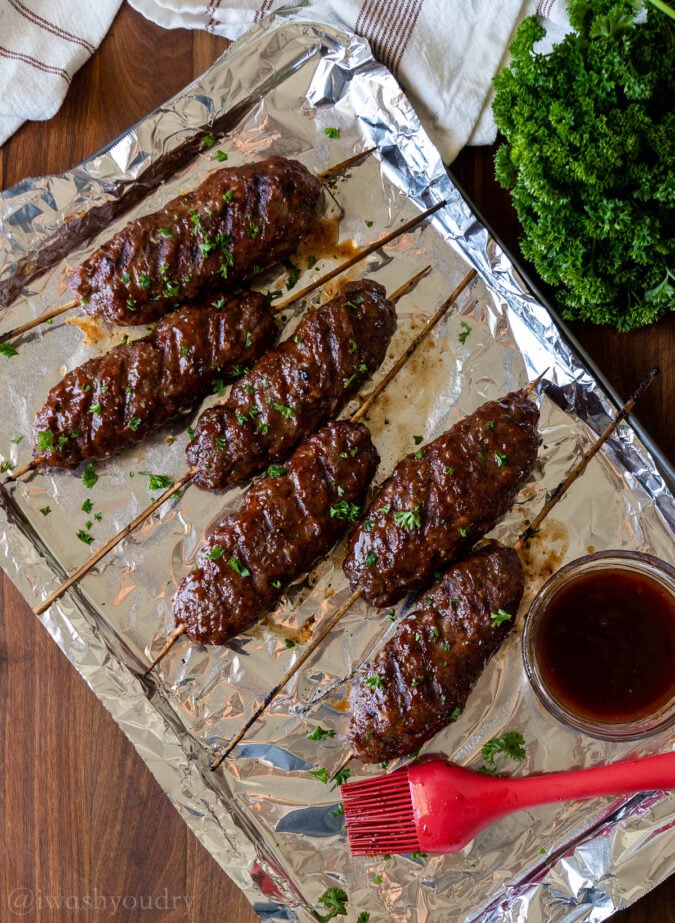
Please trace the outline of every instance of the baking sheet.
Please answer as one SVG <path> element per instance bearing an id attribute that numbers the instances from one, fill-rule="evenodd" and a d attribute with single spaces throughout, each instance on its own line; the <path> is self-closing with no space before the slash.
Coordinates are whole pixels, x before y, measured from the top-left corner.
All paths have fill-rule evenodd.
<path id="1" fill-rule="evenodd" d="M 154 678 L 141 682 L 145 662 L 172 626 L 170 601 L 213 515 L 213 497 L 192 488 L 113 552 L 79 587 L 41 617 L 51 634 L 128 735 L 166 792 L 210 852 L 249 897 L 263 920 L 309 920 L 323 890 L 338 885 L 349 892 L 349 920 L 368 910 L 373 920 L 602 920 L 673 871 L 675 797 L 661 794 L 540 809 L 499 822 L 454 857 L 350 860 L 334 791 L 313 778 L 308 770 L 336 767 L 346 752 L 345 677 L 375 648 L 391 625 L 382 615 L 358 604 L 223 770 L 212 775 L 207 764 L 296 656 L 286 645 L 312 617 L 319 625 L 349 594 L 340 570 L 341 546 L 289 593 L 272 619 L 225 648 L 179 647 L 164 661 Z M 278 14 L 232 47 L 204 76 L 114 144 L 69 174 L 23 183 L 0 199 L 0 293 L 12 305 L 1 313 L 2 330 L 67 299 L 67 275 L 74 265 L 132 216 L 154 210 L 219 167 L 213 151 L 224 150 L 233 164 L 275 153 L 297 157 L 317 172 L 361 149 L 378 149 L 334 189 L 344 213 L 340 238 L 366 242 L 443 198 L 449 204 L 426 225 L 373 255 L 358 273 L 375 277 L 391 291 L 428 262 L 434 270 L 399 306 L 399 326 L 382 373 L 472 265 L 480 273 L 444 322 L 373 407 L 367 419 L 382 458 L 378 482 L 421 435 L 427 442 L 482 402 L 521 386 L 548 368 L 541 423 L 542 447 L 535 475 L 494 535 L 509 543 L 613 413 L 612 403 L 592 372 L 566 345 L 548 308 L 526 291 L 510 260 L 463 201 L 396 82 L 372 57 L 366 43 L 331 22 L 308 21 L 307 9 Z M 142 470 L 178 477 L 183 473 L 188 417 L 115 460 L 97 464 L 98 482 L 88 491 L 76 473 L 33 474 L 2 496 L 0 563 L 33 606 L 89 555 L 75 534 L 87 518 L 80 505 L 89 497 L 102 519 L 92 527 L 93 550 L 146 505 L 152 495 Z M 624 424 L 548 521 L 530 550 L 528 600 L 551 569 L 591 548 L 636 548 L 672 560 L 675 504 L 650 454 L 632 428 Z M 483 675 L 462 718 L 424 748 L 476 766 L 483 742 L 507 729 L 522 731 L 528 755 L 514 773 L 588 765 L 672 747 L 668 731 L 644 744 L 607 744 L 560 729 L 540 708 L 526 686 L 517 631 Z M 3 461 L 20 464 L 28 459 L 32 417 L 60 375 L 129 331 L 98 332 L 61 322 L 19 342 L 19 355 L 0 363 L 5 399 L 0 449 Z M 306 739 L 317 722 L 339 733 L 321 744 Z M 334 262 L 326 257 L 303 275 L 298 286 Z M 242 491 L 225 496 L 223 506 L 235 509 Z M 214 148 L 203 144 L 206 131 L 218 138 Z M 302 308 L 287 312 L 290 330 Z M 378 771 L 354 765 L 354 775 Z"/>

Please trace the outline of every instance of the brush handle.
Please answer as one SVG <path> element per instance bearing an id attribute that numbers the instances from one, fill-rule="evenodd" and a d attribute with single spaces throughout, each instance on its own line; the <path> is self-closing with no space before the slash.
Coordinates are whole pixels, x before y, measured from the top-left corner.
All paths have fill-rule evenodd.
<path id="1" fill-rule="evenodd" d="M 675 788 L 675 751 L 586 769 L 528 776 L 521 779 L 490 777 L 438 760 L 408 766 L 408 777 L 420 849 L 429 852 L 451 852 L 462 848 L 481 830 L 494 821 L 518 810 L 562 801 Z"/>
<path id="2" fill-rule="evenodd" d="M 503 794 L 510 809 L 519 809 L 569 800 L 584 799 L 597 796 L 628 794 L 644 791 L 675 788 L 675 752 L 617 762 L 612 764 L 548 774 L 533 775 L 519 779 L 507 780 L 510 784 L 504 787 Z"/>

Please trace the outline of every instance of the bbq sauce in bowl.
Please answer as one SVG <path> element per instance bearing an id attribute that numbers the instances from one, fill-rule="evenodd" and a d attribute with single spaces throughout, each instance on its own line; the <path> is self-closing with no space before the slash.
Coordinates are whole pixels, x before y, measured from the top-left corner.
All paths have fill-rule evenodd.
<path id="1" fill-rule="evenodd" d="M 570 726 L 596 737 L 614 740 L 635 739 L 660 730 L 675 721 L 675 569 L 654 557 L 630 552 L 602 552 L 579 559 L 561 569 L 541 590 L 528 613 L 523 640 L 524 664 L 535 692 L 549 712 Z"/>

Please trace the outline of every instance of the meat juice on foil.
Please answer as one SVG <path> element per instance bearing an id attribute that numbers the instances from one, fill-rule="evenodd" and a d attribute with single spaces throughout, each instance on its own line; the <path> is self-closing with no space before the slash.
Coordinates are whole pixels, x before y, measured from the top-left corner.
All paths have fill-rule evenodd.
<path id="1" fill-rule="evenodd" d="M 675 798 L 661 793 L 539 810 L 502 820 L 456 856 L 350 860 L 337 808 L 338 793 L 309 774 L 313 768 L 335 769 L 347 751 L 346 677 L 379 647 L 393 624 L 360 602 L 218 774 L 208 772 L 209 759 L 225 744 L 296 655 L 286 640 L 303 641 L 349 594 L 340 569 L 344 544 L 283 598 L 274 615 L 225 648 L 181 646 L 143 683 L 139 675 L 172 626 L 171 600 L 214 516 L 213 497 L 192 487 L 116 550 L 41 618 L 51 634 L 125 731 L 183 817 L 265 920 L 308 920 L 324 889 L 339 885 L 349 893 L 350 920 L 363 910 L 374 920 L 417 921 L 601 920 L 673 871 L 662 857 L 675 854 Z M 434 271 L 397 307 L 399 322 L 382 375 L 426 318 L 473 265 L 479 274 L 435 333 L 380 397 L 366 419 L 381 457 L 378 484 L 419 438 L 429 441 L 480 404 L 524 385 L 546 369 L 547 391 L 541 403 L 541 447 L 536 471 L 493 536 L 509 545 L 613 413 L 608 392 L 568 345 L 548 307 L 527 292 L 512 263 L 464 203 L 396 82 L 372 57 L 366 43 L 304 8 L 277 14 L 239 41 L 197 82 L 106 150 L 67 175 L 26 182 L 0 199 L 0 285 L 11 326 L 68 298 L 67 277 L 112 231 L 196 185 L 219 165 L 199 141 L 210 130 L 233 165 L 272 154 L 296 157 L 315 173 L 373 144 L 378 150 L 334 189 L 342 207 L 341 240 L 364 242 L 443 198 L 448 204 L 432 221 L 370 257 L 349 276 L 368 275 L 392 290 L 428 262 Z M 563 731 L 537 706 L 525 683 L 519 648 L 523 611 L 549 572 L 592 546 L 637 548 L 667 558 L 673 553 L 674 501 L 647 448 L 632 427 L 623 425 L 549 519 L 527 553 L 525 597 L 515 631 L 481 678 L 462 717 L 424 748 L 475 766 L 484 741 L 509 729 L 524 735 L 528 755 L 516 772 L 543 771 L 597 763 L 670 746 L 665 734 L 644 744 L 608 744 Z M 177 479 L 185 469 L 188 417 L 97 468 L 98 481 L 89 488 L 72 472 L 39 471 L 2 498 L 2 565 L 33 606 L 89 553 L 77 537 L 77 512 L 87 498 L 103 516 L 91 531 L 97 547 L 156 496 L 146 471 Z M 5 395 L 2 458 L 22 463 L 32 422 L 49 389 L 63 374 L 121 338 L 81 323 L 57 324 L 20 345 L 19 354 L 0 367 Z M 307 738 L 317 723 L 338 733 L 322 743 Z M 238 488 L 222 498 L 223 508 L 235 510 L 242 494 Z M 335 261 L 327 253 L 298 285 Z M 288 333 L 299 317 L 299 306 L 288 312 Z M 266 281 L 271 289 L 285 284 L 281 276 Z"/>

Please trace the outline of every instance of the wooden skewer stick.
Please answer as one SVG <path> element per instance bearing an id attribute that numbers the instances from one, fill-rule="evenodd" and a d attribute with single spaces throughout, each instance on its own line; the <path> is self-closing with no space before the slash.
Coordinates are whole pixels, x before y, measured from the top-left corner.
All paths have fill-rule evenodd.
<path id="1" fill-rule="evenodd" d="M 147 677 L 148 675 L 169 651 L 181 636 L 186 633 L 187 627 L 185 624 L 181 624 L 169 635 L 165 644 L 161 650 L 154 659 L 143 674 L 143 678 Z"/>
<path id="2" fill-rule="evenodd" d="M 44 323 L 78 306 L 79 302 L 78 299 L 74 299 L 32 320 L 14 328 L 6 332 L 0 336 L 0 343 L 4 343 L 9 340 L 19 335 L 32 329 L 39 324 Z"/>
<path id="3" fill-rule="evenodd" d="M 448 298 L 441 305 L 434 314 L 425 324 L 422 329 L 374 390 L 364 401 L 358 410 L 351 418 L 352 422 L 358 422 L 367 412 L 382 391 L 411 357 L 423 341 L 444 316 L 455 301 L 476 275 L 476 271 L 472 269 L 465 276 Z"/>
<path id="4" fill-rule="evenodd" d="M 371 147 L 354 155 L 323 171 L 316 174 L 316 178 L 320 183 L 325 183 L 337 177 L 352 166 L 356 165 L 365 159 L 376 150 L 376 147 Z"/>
<path id="5" fill-rule="evenodd" d="M 618 412 L 615 417 L 596 440 L 592 443 L 566 477 L 553 491 L 548 500 L 532 522 L 517 540 L 520 546 L 535 535 L 541 523 L 571 486 L 585 470 L 591 460 L 615 431 L 620 424 L 631 412 L 638 401 L 660 372 L 659 367 L 653 367 L 640 383 L 635 391 Z"/>
<path id="6" fill-rule="evenodd" d="M 55 590 L 33 609 L 34 615 L 39 615 L 44 612 L 71 587 L 77 582 L 111 550 L 141 524 L 168 499 L 189 484 L 189 483 L 198 471 L 194 468 L 188 470 L 181 478 L 168 488 L 155 500 L 118 533 L 111 538 L 99 549 L 93 554 L 71 575 Z"/>
<path id="7" fill-rule="evenodd" d="M 20 468 L 12 472 L 4 479 L 3 483 L 8 484 L 14 482 L 27 473 L 39 466 L 39 462 L 36 458 L 32 460 Z"/>
<path id="8" fill-rule="evenodd" d="M 446 204 L 445 200 L 442 200 L 380 238 L 358 251 L 346 261 L 338 265 L 299 291 L 294 293 L 292 297 L 274 307 L 276 313 L 283 311 L 290 305 L 302 299 L 310 294 L 359 262 L 369 255 L 405 233 L 416 227 Z"/>
<path id="9" fill-rule="evenodd" d="M 31 330 L 40 325 L 79 306 L 80 300 L 76 298 L 0 335 L 0 344 Z M 372 153 L 376 148 L 369 148 L 350 157 L 330 168 L 316 175 L 316 179 L 323 183 L 330 181 L 352 166 L 356 165 Z"/>
<path id="10" fill-rule="evenodd" d="M 355 756 L 351 751 L 349 751 L 338 767 L 330 777 L 329 782 L 334 782 L 339 774 L 344 771 Z"/>
<path id="11" fill-rule="evenodd" d="M 583 472 L 590 461 L 620 424 L 632 410 L 636 403 L 658 374 L 659 368 L 653 368 L 596 441 L 586 452 L 561 484 L 556 488 L 548 501 L 530 525 L 521 535 L 516 544 L 517 549 L 534 535 L 539 526 L 571 485 Z M 218 766 L 265 710 L 281 689 L 291 679 L 308 658 L 304 656 L 297 660 L 280 682 L 265 698 L 263 703 L 256 711 L 229 744 L 215 766 L 212 763 L 212 769 Z M 308 656 L 317 648 L 349 610 L 351 603 L 360 597 L 362 591 L 358 590 L 353 593 L 348 605 L 341 607 L 318 634 L 313 638 Z M 528 385 L 528 392 L 534 390 L 544 376 L 545 372 Z M 351 753 L 345 763 L 341 765 L 332 778 L 336 775 L 339 770 L 344 768 L 352 757 Z"/>
<path id="12" fill-rule="evenodd" d="M 82 565 L 33 610 L 36 615 L 40 615 L 78 581 L 110 551 L 155 512 L 163 503 L 177 492 L 187 486 L 198 472 L 198 468 L 191 468 L 183 476 L 140 513 L 126 526 L 89 557 Z M 400 286 L 392 295 L 389 300 L 394 303 L 409 292 L 430 270 L 431 266 L 426 266 Z M 14 474 L 15 478 L 34 467 L 36 463 L 32 463 Z M 375 395 L 379 394 L 385 385 L 378 385 L 374 391 Z M 170 644 L 156 662 L 171 648 Z"/>
<path id="13" fill-rule="evenodd" d="M 215 771 L 267 708 L 276 696 L 298 670 L 314 652 L 325 636 L 341 619 L 346 612 L 350 609 L 362 595 L 362 591 L 358 588 L 333 615 L 326 624 L 322 633 L 314 637 L 304 650 L 293 666 L 266 694 L 263 700 L 246 722 L 210 766 L 211 771 Z"/>

